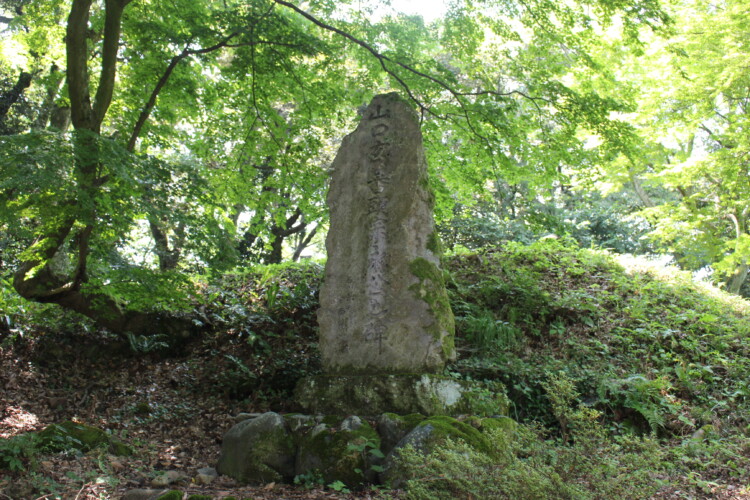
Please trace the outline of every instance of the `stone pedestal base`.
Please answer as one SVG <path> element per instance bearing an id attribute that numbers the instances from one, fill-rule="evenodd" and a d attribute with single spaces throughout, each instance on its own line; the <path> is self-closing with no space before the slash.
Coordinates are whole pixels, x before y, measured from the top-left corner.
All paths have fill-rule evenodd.
<path id="1" fill-rule="evenodd" d="M 422 375 L 323 375 L 302 379 L 295 389 L 295 401 L 307 412 L 315 414 L 344 415 L 377 415 L 388 412 L 403 415 L 414 413 L 430 416 L 441 415 L 455 416 L 465 414 L 489 416 L 496 415 L 506 415 L 508 406 L 503 386 L 499 384 L 488 384 L 460 381 L 447 377 L 426 374 Z"/>

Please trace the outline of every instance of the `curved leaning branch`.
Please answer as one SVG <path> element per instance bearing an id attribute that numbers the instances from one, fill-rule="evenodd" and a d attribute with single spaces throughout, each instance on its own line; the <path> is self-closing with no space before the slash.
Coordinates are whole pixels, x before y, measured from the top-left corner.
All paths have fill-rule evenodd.
<path id="1" fill-rule="evenodd" d="M 277 4 L 289 8 L 307 19 L 320 28 L 334 33 L 363 48 L 376 58 L 385 72 L 395 79 L 421 111 L 441 119 L 451 119 L 447 116 L 442 116 L 435 112 L 425 103 L 417 97 L 407 83 L 389 67 L 388 63 L 399 67 L 412 74 L 430 81 L 449 93 L 460 107 L 463 118 L 473 134 L 486 141 L 490 141 L 477 131 L 472 124 L 464 98 L 482 95 L 491 95 L 499 97 L 507 97 L 513 95 L 519 95 L 531 101 L 538 107 L 536 100 L 550 102 L 543 98 L 530 96 L 520 91 L 500 92 L 486 89 L 472 92 L 463 92 L 434 76 L 419 70 L 408 64 L 395 60 L 380 52 L 366 42 L 341 29 L 326 23 L 292 3 L 284 0 L 272 0 Z"/>

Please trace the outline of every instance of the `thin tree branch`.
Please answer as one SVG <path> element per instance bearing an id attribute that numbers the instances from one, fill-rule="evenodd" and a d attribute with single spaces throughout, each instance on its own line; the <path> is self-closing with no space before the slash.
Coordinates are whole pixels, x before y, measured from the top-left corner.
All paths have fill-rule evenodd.
<path id="1" fill-rule="evenodd" d="M 105 0 L 105 18 L 102 53 L 101 57 L 102 63 L 99 82 L 93 106 L 94 130 L 98 132 L 105 115 L 112 101 L 114 90 L 116 69 L 118 61 L 117 57 L 119 48 L 122 16 L 125 7 L 131 0 Z"/>
<path id="2" fill-rule="evenodd" d="M 127 150 L 133 153 L 137 141 L 144 126 L 154 108 L 159 94 L 168 81 L 173 71 L 182 60 L 192 55 L 205 54 L 219 49 L 226 46 L 232 39 L 240 34 L 237 32 L 233 32 L 215 45 L 201 49 L 189 49 L 190 41 L 186 46 L 181 53 L 173 57 L 152 92 L 146 104 L 141 112 L 127 143 Z"/>

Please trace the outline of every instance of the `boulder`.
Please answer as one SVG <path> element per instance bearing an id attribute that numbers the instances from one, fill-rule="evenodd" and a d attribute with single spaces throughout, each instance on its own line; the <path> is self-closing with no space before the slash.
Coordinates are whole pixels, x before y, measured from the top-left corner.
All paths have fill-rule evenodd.
<path id="1" fill-rule="evenodd" d="M 292 436 L 283 417 L 273 412 L 268 412 L 256 418 L 244 420 L 232 427 L 224 436 L 221 453 L 216 469 L 219 474 L 226 475 L 242 483 L 259 484 L 289 480 L 294 476 L 296 449 Z"/>
<path id="2" fill-rule="evenodd" d="M 134 451 L 124 443 L 112 437 L 105 431 L 96 427 L 71 421 L 66 421 L 59 424 L 51 424 L 38 433 L 38 447 L 50 451 L 64 451 L 75 449 L 83 452 L 87 452 L 99 447 L 106 447 L 112 455 L 124 456 L 131 455 Z"/>
<path id="3" fill-rule="evenodd" d="M 329 423 L 319 423 L 301 431 L 298 438 L 299 446 L 295 469 L 297 476 L 317 472 L 327 484 L 338 480 L 350 487 L 360 486 L 371 478 L 367 471 L 380 454 L 380 439 L 375 430 L 365 421 L 354 415 L 336 423 L 330 419 L 326 419 Z"/>
<path id="4" fill-rule="evenodd" d="M 386 455 L 410 432 L 427 417 L 417 413 L 404 416 L 398 415 L 394 413 L 384 413 L 378 418 L 377 425 L 377 430 L 381 440 L 381 451 Z"/>
<path id="5" fill-rule="evenodd" d="M 491 455 L 496 452 L 492 442 L 486 435 L 470 425 L 448 416 L 434 416 L 423 420 L 400 440 L 387 455 L 383 465 L 383 470 L 380 475 L 380 482 L 394 488 L 401 487 L 407 479 L 397 463 L 401 450 L 407 447 L 411 447 L 420 452 L 427 454 L 435 447 L 445 443 L 446 439 L 460 440 L 465 442 L 478 451 Z"/>

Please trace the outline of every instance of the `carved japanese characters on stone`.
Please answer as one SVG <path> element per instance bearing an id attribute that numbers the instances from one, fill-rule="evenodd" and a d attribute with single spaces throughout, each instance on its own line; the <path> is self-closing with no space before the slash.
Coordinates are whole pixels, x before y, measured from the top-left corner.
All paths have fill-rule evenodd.
<path id="1" fill-rule="evenodd" d="M 321 348 L 325 370 L 334 373 L 419 373 L 440 371 L 447 360 L 454 358 L 453 320 L 439 267 L 439 241 L 435 232 L 433 216 L 433 198 L 428 186 L 426 164 L 417 115 L 404 100 L 393 93 L 375 97 L 365 112 L 356 130 L 345 138 L 332 167 L 331 184 L 327 199 L 330 210 L 330 228 L 326 243 L 328 257 L 319 314 Z"/>

